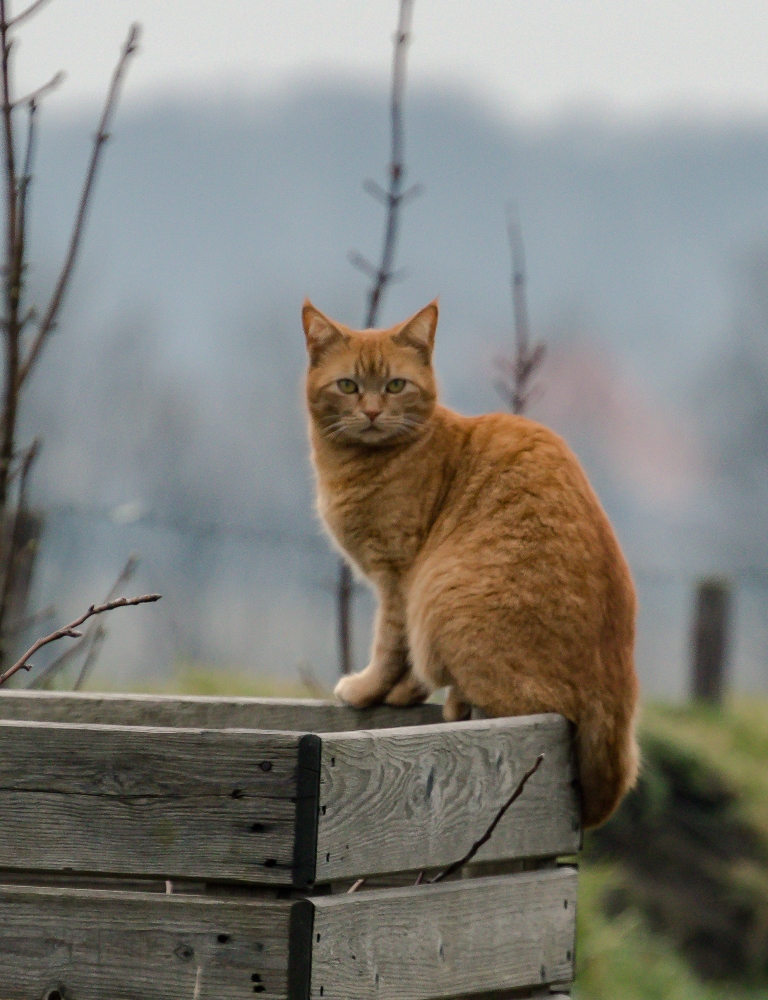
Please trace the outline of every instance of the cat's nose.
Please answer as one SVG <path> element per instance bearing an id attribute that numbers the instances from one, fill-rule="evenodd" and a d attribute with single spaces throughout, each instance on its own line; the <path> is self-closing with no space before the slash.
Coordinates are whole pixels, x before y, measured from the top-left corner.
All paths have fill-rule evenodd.
<path id="1" fill-rule="evenodd" d="M 378 409 L 367 408 L 362 411 L 369 419 L 373 423 L 382 411 Z"/>

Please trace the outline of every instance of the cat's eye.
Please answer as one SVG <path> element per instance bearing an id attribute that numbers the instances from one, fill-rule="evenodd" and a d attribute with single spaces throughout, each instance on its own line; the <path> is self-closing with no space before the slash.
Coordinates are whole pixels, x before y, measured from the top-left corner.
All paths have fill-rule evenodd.
<path id="1" fill-rule="evenodd" d="M 342 393 L 347 394 L 352 394 L 358 391 L 357 383 L 353 379 L 347 378 L 342 378 L 337 381 L 337 386 Z"/>
<path id="2" fill-rule="evenodd" d="M 387 383 L 386 388 L 387 392 L 395 394 L 402 392 L 406 384 L 406 380 L 402 378 L 394 378 Z"/>

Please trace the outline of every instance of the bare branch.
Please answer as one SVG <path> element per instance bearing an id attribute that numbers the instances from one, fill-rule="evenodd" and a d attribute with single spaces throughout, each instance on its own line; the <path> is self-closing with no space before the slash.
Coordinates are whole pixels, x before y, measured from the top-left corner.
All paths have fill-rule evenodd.
<path id="1" fill-rule="evenodd" d="M 348 255 L 348 259 L 351 264 L 365 274 L 372 280 L 378 280 L 379 274 L 378 270 L 375 265 L 370 262 L 357 251 L 351 251 Z"/>
<path id="2" fill-rule="evenodd" d="M 529 339 L 529 322 L 525 290 L 526 280 L 525 257 L 524 246 L 520 222 L 512 205 L 508 202 L 507 209 L 507 226 L 512 266 L 512 292 L 517 352 L 519 358 L 527 356 Z"/>
<path id="3" fill-rule="evenodd" d="M 115 582 L 106 596 L 103 603 L 107 603 L 113 600 L 118 594 L 121 589 L 130 581 L 139 565 L 139 557 L 133 553 L 127 560 L 125 565 L 118 576 Z"/>
<path id="4" fill-rule="evenodd" d="M 13 126 L 13 104 L 11 96 L 10 69 L 11 42 L 9 36 L 6 0 L 0 0 L 0 88 L 2 92 L 2 126 L 4 146 L 4 171 L 6 214 L 5 248 L 3 254 L 3 291 L 4 303 L 3 330 L 5 345 L 3 399 L 2 408 L 2 439 L 0 443 L 0 509 L 5 513 L 11 460 L 13 455 L 18 396 L 16 389 L 20 356 L 18 317 L 20 293 L 20 274 L 16 264 L 17 235 L 18 231 L 16 159 Z"/>
<path id="5" fill-rule="evenodd" d="M 11 43 L 8 36 L 9 26 L 6 15 L 6 0 L 0 0 L 0 42 L 2 49 L 0 60 L 2 79 L 2 110 L 5 145 L 5 175 L 7 221 L 6 244 L 7 248 L 5 265 L 8 270 L 6 274 L 6 282 L 12 278 L 10 272 L 16 238 L 16 183 L 15 150 L 12 121 L 13 103 L 10 90 L 10 61 Z"/>
<path id="6" fill-rule="evenodd" d="M 400 207 L 402 207 L 410 202 L 423 193 L 425 187 L 420 183 L 416 183 L 400 195 L 399 201 Z"/>
<path id="7" fill-rule="evenodd" d="M 347 894 L 352 894 L 356 892 L 365 884 L 366 880 L 365 878 L 357 879 L 347 891 Z"/>
<path id="8" fill-rule="evenodd" d="M 21 107 L 27 105 L 38 105 L 43 96 L 60 86 L 64 80 L 66 75 L 64 71 L 60 70 L 46 83 L 22 98 L 14 101 L 14 107 Z"/>
<path id="9" fill-rule="evenodd" d="M 86 633 L 76 642 L 50 663 L 41 673 L 34 677 L 31 683 L 28 685 L 29 689 L 44 689 L 48 681 L 65 666 L 77 657 L 87 646 L 88 640 L 88 633 Z"/>
<path id="10" fill-rule="evenodd" d="M 91 605 L 89 609 L 81 616 L 62 628 L 57 630 L 45 637 L 38 639 L 17 662 L 0 676 L 0 686 L 21 669 L 29 670 L 32 665 L 27 662 L 37 651 L 46 645 L 65 637 L 82 638 L 82 633 L 77 630 L 85 621 L 94 616 L 122 607 L 134 606 L 158 601 L 162 595 L 155 593 L 131 598 L 120 598 L 98 606 Z"/>
<path id="11" fill-rule="evenodd" d="M 15 27 L 22 22 L 35 14 L 45 5 L 51 1 L 49 0 L 35 0 L 28 8 L 17 15 L 8 22 L 8 27 Z"/>
<path id="12" fill-rule="evenodd" d="M 32 168 L 36 144 L 36 119 L 37 105 L 33 99 L 28 104 L 28 123 L 26 149 L 25 153 L 23 171 L 18 184 L 18 215 L 16 241 L 14 247 L 14 260 L 13 267 L 17 276 L 17 280 L 19 291 L 19 306 L 21 302 L 21 296 L 25 267 L 25 256 L 26 226 L 29 190 L 32 179 Z M 20 321 L 17 312 L 14 317 L 16 336 L 20 335 L 26 320 L 26 316 Z"/>
<path id="13" fill-rule="evenodd" d="M 530 333 L 526 295 L 526 276 L 524 246 L 521 227 L 512 205 L 507 204 L 508 219 L 507 228 L 512 266 L 511 287 L 513 303 L 515 342 L 514 361 L 498 359 L 495 366 L 504 374 L 504 380 L 495 382 L 495 386 L 507 406 L 516 414 L 524 413 L 531 399 L 530 382 L 545 358 L 545 345 L 539 344 L 530 349 Z"/>
<path id="14" fill-rule="evenodd" d="M 371 179 L 366 179 L 363 183 L 363 189 L 369 194 L 384 205 L 389 205 L 390 193 L 384 189 L 375 181 Z"/>
<path id="15" fill-rule="evenodd" d="M 54 327 L 72 272 L 78 253 L 87 212 L 103 148 L 109 136 L 109 127 L 118 100 L 121 84 L 130 58 L 137 50 L 140 28 L 138 24 L 133 24 L 130 29 L 114 72 L 97 132 L 94 138 L 92 154 L 83 187 L 67 254 L 56 286 L 47 309 L 41 321 L 39 329 L 25 359 L 18 370 L 17 386 L 21 386 L 29 374 L 48 335 Z"/>
<path id="16" fill-rule="evenodd" d="M 5 562 L 5 569 L 0 600 L 0 655 L 4 658 L 6 651 L 3 639 L 5 631 L 6 617 L 17 577 L 19 553 L 23 520 L 26 508 L 26 497 L 29 474 L 40 449 L 40 439 L 35 439 L 25 454 L 20 469 L 18 494 L 13 524 L 10 534 Z"/>
<path id="17" fill-rule="evenodd" d="M 30 446 L 26 449 L 13 455 L 11 465 L 8 474 L 8 483 L 9 485 L 17 479 L 21 474 L 24 468 L 25 462 L 30 450 L 39 448 L 40 443 L 40 439 L 35 439 Z M 18 463 L 16 466 L 14 463 Z"/>
<path id="18" fill-rule="evenodd" d="M 107 636 L 107 631 L 100 624 L 96 629 L 94 636 L 89 649 L 78 676 L 75 681 L 72 690 L 75 691 L 81 690 L 84 683 L 87 677 L 93 668 L 97 660 Z"/>
<path id="19" fill-rule="evenodd" d="M 339 647 L 340 672 L 344 675 L 351 673 L 353 669 L 352 628 L 353 589 L 354 583 L 351 569 L 344 559 L 340 559 L 337 589 L 337 627 Z"/>
<path id="20" fill-rule="evenodd" d="M 429 880 L 428 884 L 437 884 L 466 865 L 477 853 L 484 844 L 490 839 L 498 824 L 510 807 L 522 793 L 528 781 L 541 765 L 544 759 L 544 754 L 540 754 L 529 770 L 525 772 L 513 793 L 502 806 L 481 838 L 475 842 L 467 853 L 460 859 L 452 864 Z"/>
<path id="21" fill-rule="evenodd" d="M 309 663 L 300 663 L 297 668 L 300 679 L 305 688 L 315 697 L 325 699 L 333 698 L 333 693 L 316 677 Z"/>
<path id="22" fill-rule="evenodd" d="M 7 634 L 12 636 L 20 634 L 26 630 L 54 616 L 56 612 L 55 605 L 50 605 L 37 611 L 23 619 L 15 623 L 7 629 Z"/>
<path id="23" fill-rule="evenodd" d="M 77 642 L 53 661 L 38 675 L 34 679 L 29 686 L 32 689 L 44 687 L 48 681 L 68 663 L 88 647 L 89 643 L 96 641 L 93 623 Z M 107 603 L 115 598 L 119 592 L 131 579 L 138 565 L 139 561 L 137 556 L 131 555 L 104 599 L 103 603 Z"/>
<path id="24" fill-rule="evenodd" d="M 17 320 L 17 328 L 20 333 L 28 324 L 37 320 L 38 316 L 36 307 L 33 306 L 28 308 L 24 315 Z M 4 320 L 0 319 L 0 328 L 3 330 L 7 328 L 7 324 Z"/>
<path id="25" fill-rule="evenodd" d="M 374 286 L 370 289 L 365 328 L 375 327 L 382 295 L 391 279 L 398 230 L 399 214 L 402 198 L 402 186 L 405 176 L 405 166 L 403 160 L 403 133 L 402 106 L 405 83 L 407 46 L 409 42 L 414 0 L 400 0 L 399 18 L 395 39 L 390 107 L 391 129 L 391 161 L 389 167 L 389 186 L 386 192 L 369 180 L 365 185 L 367 191 L 386 203 L 388 209 L 385 227 L 380 267 L 377 269 Z"/>

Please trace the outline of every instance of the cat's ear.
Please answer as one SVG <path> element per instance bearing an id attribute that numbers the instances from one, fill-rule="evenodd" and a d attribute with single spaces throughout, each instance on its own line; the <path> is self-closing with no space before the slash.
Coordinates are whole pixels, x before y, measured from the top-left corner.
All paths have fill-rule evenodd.
<path id="1" fill-rule="evenodd" d="M 307 297 L 303 303 L 302 318 L 308 352 L 312 363 L 316 363 L 327 350 L 334 346 L 339 346 L 349 339 L 325 315 L 315 308 Z"/>
<path id="2" fill-rule="evenodd" d="M 438 303 L 436 299 L 408 320 L 393 338 L 394 342 L 402 346 L 408 346 L 417 350 L 428 365 L 431 359 L 438 317 Z"/>

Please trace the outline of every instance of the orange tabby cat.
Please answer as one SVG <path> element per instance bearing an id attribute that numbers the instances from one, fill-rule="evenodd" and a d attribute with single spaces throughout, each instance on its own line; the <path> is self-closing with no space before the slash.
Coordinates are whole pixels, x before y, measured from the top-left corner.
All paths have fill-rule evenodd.
<path id="1" fill-rule="evenodd" d="M 356 331 L 330 320 L 306 301 L 302 313 L 310 361 L 306 385 L 319 511 L 337 546 L 378 591 L 379 603 L 371 661 L 362 672 L 342 678 L 335 691 L 339 698 L 357 708 L 382 702 L 401 706 L 422 701 L 434 688 L 450 686 L 444 712 L 447 720 L 465 718 L 474 705 L 492 717 L 557 711 L 575 723 L 585 826 L 603 823 L 635 780 L 639 762 L 633 727 L 638 690 L 633 664 L 635 597 L 631 577 L 608 520 L 574 455 L 555 433 L 526 418 L 503 413 L 467 418 L 439 405 L 431 358 L 438 313 L 436 302 L 390 330 Z"/>

